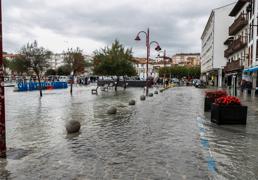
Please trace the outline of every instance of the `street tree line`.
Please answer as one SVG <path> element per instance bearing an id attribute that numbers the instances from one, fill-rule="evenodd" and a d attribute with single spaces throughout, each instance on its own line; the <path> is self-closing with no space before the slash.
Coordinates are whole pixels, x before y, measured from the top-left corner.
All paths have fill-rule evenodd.
<path id="1" fill-rule="evenodd" d="M 122 44 L 120 44 L 118 40 L 115 40 L 111 47 L 106 47 L 101 49 L 94 52 L 94 65 L 93 63 L 94 68 L 93 70 L 94 74 L 104 76 L 111 76 L 115 82 L 115 91 L 117 91 L 117 87 L 121 76 L 123 77 L 124 85 L 124 89 L 126 89 L 126 77 L 129 76 L 136 76 L 137 74 L 135 68 L 133 67 L 132 60 L 133 60 L 132 49 L 128 49 L 124 48 Z"/>
<path id="2" fill-rule="evenodd" d="M 64 58 L 64 65 L 59 67 L 55 70 L 50 68 L 50 58 L 53 53 L 45 48 L 38 45 L 37 40 L 32 43 L 28 43 L 21 48 L 14 59 L 10 61 L 4 58 L 4 69 L 8 68 L 14 73 L 18 75 L 36 75 L 39 85 L 40 96 L 42 96 L 41 80 L 44 76 L 53 75 L 71 75 L 71 86 L 70 91 L 72 95 L 72 92 L 74 77 L 83 73 L 84 73 L 85 67 L 93 66 L 93 71 L 95 75 L 117 77 L 113 80 L 116 81 L 115 86 L 115 90 L 117 90 L 118 81 L 120 76 L 124 77 L 124 82 L 126 76 L 136 76 L 136 71 L 131 62 L 133 58 L 132 51 L 131 49 L 124 48 L 122 44 L 120 44 L 118 40 L 115 40 L 111 47 L 105 47 L 101 49 L 94 51 L 94 63 L 92 64 L 86 62 L 82 53 L 82 50 L 78 47 L 74 49 L 71 48 L 63 52 Z"/>
<path id="3" fill-rule="evenodd" d="M 42 96 L 42 90 L 41 81 L 45 75 L 72 75 L 71 92 L 72 94 L 72 89 L 73 77 L 82 73 L 84 73 L 84 70 L 87 64 L 82 54 L 82 50 L 78 48 L 73 49 L 69 49 L 63 52 L 64 58 L 64 65 L 60 67 L 56 70 L 50 68 L 50 60 L 52 52 L 43 47 L 38 45 L 37 40 L 32 43 L 28 43 L 21 48 L 17 54 L 19 54 L 15 58 L 10 61 L 8 61 L 5 57 L 4 62 L 4 69 L 8 68 L 14 73 L 18 75 L 35 75 L 39 83 L 40 96 Z"/>
<path id="4" fill-rule="evenodd" d="M 164 67 L 159 69 L 159 76 L 164 76 L 168 78 L 170 77 L 177 78 L 181 79 L 181 78 L 185 77 L 194 79 L 195 78 L 200 78 L 201 72 L 200 66 L 190 67 L 192 66 L 174 66 L 170 67 Z"/>

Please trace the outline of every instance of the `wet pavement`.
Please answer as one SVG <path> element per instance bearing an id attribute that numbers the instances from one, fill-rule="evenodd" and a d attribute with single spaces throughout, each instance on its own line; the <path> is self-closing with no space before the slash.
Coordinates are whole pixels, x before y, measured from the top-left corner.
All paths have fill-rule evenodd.
<path id="1" fill-rule="evenodd" d="M 69 90 L 59 90 L 45 91 L 41 100 L 38 92 L 16 93 L 10 88 L 6 89 L 7 138 L 8 154 L 7 160 L 0 160 L 0 179 L 15 179 L 19 180 L 38 179 L 121 179 L 125 180 L 138 179 L 149 179 L 153 180 L 164 179 L 188 179 L 192 180 L 207 179 L 258 179 L 258 98 L 251 97 L 246 95 L 240 95 L 244 105 L 249 105 L 247 126 L 218 126 L 210 122 L 210 113 L 203 113 L 204 90 L 187 87 L 173 88 L 149 98 L 145 101 L 140 101 L 139 97 L 143 94 L 143 90 L 139 88 L 129 88 L 125 91 L 121 90 L 116 94 L 114 91 L 102 92 L 98 95 L 91 95 L 91 87 L 76 87 L 73 96 L 69 95 Z M 65 129 L 65 123 L 70 120 L 77 120 L 81 122 L 81 133 L 67 136 Z M 117 115 L 107 115 L 106 111 L 112 105 L 118 108 Z M 129 99 L 136 99 L 136 106 L 128 106 Z"/>

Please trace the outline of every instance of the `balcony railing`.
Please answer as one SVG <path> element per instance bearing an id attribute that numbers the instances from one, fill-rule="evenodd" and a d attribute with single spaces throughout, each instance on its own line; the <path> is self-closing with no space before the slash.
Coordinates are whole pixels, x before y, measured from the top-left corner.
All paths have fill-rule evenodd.
<path id="1" fill-rule="evenodd" d="M 226 66 L 224 67 L 224 71 L 227 72 L 237 71 L 242 69 L 245 67 L 241 65 L 241 61 L 239 60 L 235 60 L 237 61 L 228 62 Z"/>
<path id="2" fill-rule="evenodd" d="M 228 58 L 229 56 L 242 49 L 246 47 L 247 45 L 246 40 L 245 38 L 240 36 L 239 38 L 233 41 L 229 44 L 228 49 L 227 48 L 224 52 L 224 57 Z"/>
<path id="3" fill-rule="evenodd" d="M 232 36 L 236 34 L 237 33 L 242 29 L 248 24 L 248 20 L 247 20 L 245 15 L 243 14 L 241 14 L 233 23 L 229 28 L 229 35 Z"/>

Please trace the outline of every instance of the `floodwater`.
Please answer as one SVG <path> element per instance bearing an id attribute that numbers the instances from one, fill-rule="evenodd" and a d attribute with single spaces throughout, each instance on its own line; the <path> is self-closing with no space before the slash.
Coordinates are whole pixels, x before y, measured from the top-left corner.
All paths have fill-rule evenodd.
<path id="1" fill-rule="evenodd" d="M 69 95 L 69 90 L 58 90 L 44 91 L 43 98 L 39 99 L 39 92 L 30 92 L 22 93 L 12 92 L 11 88 L 6 88 L 6 113 L 8 158 L 0 161 L 0 179 L 15 179 L 19 180 L 54 179 L 66 180 L 77 179 L 120 179 L 125 180 L 140 179 L 160 180 L 173 179 L 177 180 L 184 179 L 194 180 L 205 179 L 258 179 L 258 99 L 246 95 L 240 96 L 244 104 L 249 105 L 247 126 L 218 126 L 210 123 L 210 113 L 203 113 L 204 90 L 187 87 L 173 88 L 140 102 L 140 97 L 143 93 L 143 88 L 129 88 L 124 92 L 121 88 L 116 94 L 112 89 L 108 92 L 101 92 L 97 95 L 91 95 L 91 87 L 76 87 L 73 96 Z M 65 123 L 70 120 L 77 120 L 81 122 L 81 130 L 79 134 L 71 135 L 66 135 Z M 107 115 L 106 111 L 111 106 L 116 106 L 119 112 L 115 115 Z M 136 106 L 128 106 L 129 99 L 136 99 Z"/>

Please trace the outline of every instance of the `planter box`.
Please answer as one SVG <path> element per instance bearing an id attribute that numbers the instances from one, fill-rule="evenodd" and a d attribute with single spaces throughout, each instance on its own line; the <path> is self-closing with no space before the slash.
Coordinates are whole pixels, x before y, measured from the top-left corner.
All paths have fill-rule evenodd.
<path id="1" fill-rule="evenodd" d="M 224 106 L 215 104 L 213 102 L 211 110 L 211 122 L 213 122 L 220 125 L 223 124 L 240 124 L 244 125 L 246 124 L 247 114 L 247 106 L 231 105 Z"/>
<path id="2" fill-rule="evenodd" d="M 213 98 L 209 98 L 205 97 L 204 107 L 204 111 L 207 112 L 211 110 L 211 107 L 212 103 L 216 102 L 215 101 L 215 99 Z"/>

